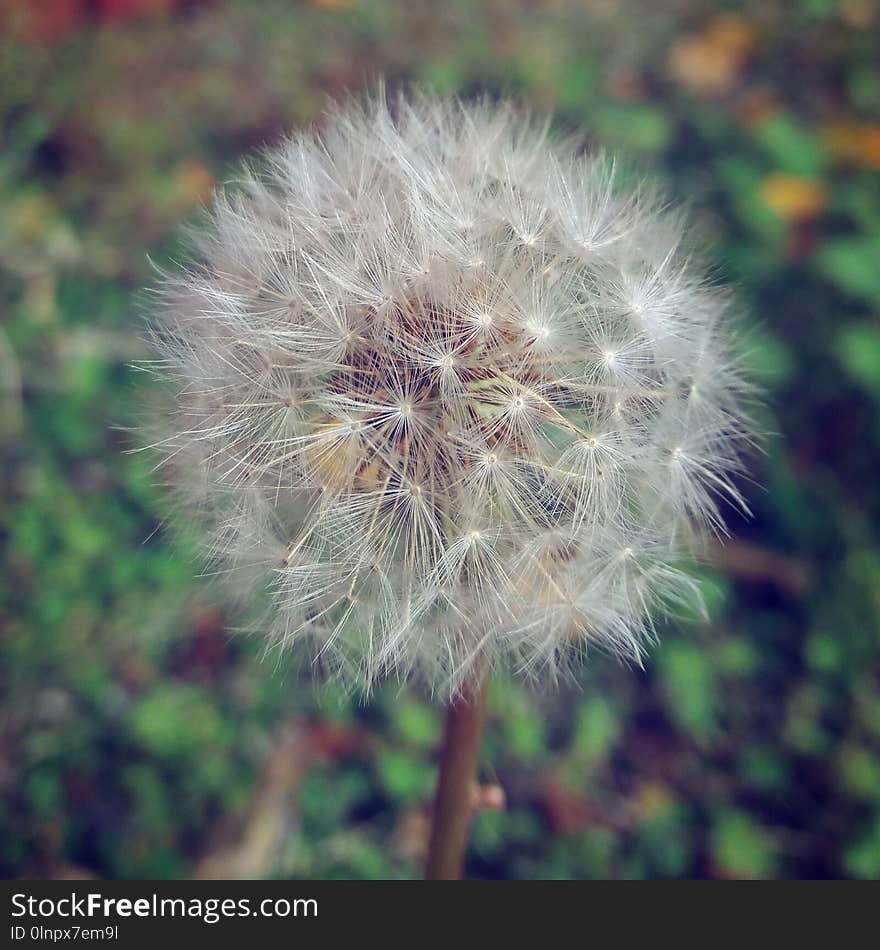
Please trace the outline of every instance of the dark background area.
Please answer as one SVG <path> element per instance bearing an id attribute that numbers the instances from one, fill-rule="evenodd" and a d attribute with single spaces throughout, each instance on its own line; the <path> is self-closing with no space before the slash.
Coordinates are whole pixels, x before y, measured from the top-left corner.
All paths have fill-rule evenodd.
<path id="1" fill-rule="evenodd" d="M 602 2 L 244 2 L 240 0 L 5 0 L 0 5 L 0 628 L 0 870 L 7 877 L 406 877 L 419 875 L 435 768 L 439 712 L 416 693 L 385 688 L 368 704 L 313 685 L 294 660 L 264 660 L 261 642 L 235 633 L 235 616 L 196 575 L 195 544 L 182 525 L 159 526 L 162 499 L 144 454 L 126 454 L 151 382 L 129 366 L 144 356 L 137 300 L 151 268 L 181 254 L 180 228 L 248 151 L 317 116 L 328 98 L 367 87 L 383 74 L 391 85 L 414 80 L 444 91 L 512 93 L 653 172 L 711 240 L 719 278 L 731 284 L 747 315 L 746 348 L 766 400 L 759 421 L 770 434 L 746 490 L 755 514 L 703 568 L 712 620 L 669 623 L 644 672 L 596 656 L 574 687 L 542 694 L 501 679 L 493 684 L 482 776 L 505 789 L 507 806 L 476 818 L 467 872 L 474 877 L 880 877 L 880 450 L 880 4 L 874 0 Z"/>

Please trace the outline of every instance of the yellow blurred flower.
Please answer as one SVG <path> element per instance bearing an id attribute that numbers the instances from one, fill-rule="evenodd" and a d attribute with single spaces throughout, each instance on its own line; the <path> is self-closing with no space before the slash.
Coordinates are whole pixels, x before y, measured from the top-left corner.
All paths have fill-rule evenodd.
<path id="1" fill-rule="evenodd" d="M 761 184 L 761 197 L 766 206 L 782 218 L 789 220 L 815 217 L 824 209 L 827 199 L 827 193 L 824 183 L 815 179 L 805 178 L 784 173 L 771 173 L 764 177 Z"/>
<path id="2" fill-rule="evenodd" d="M 632 803 L 641 819 L 649 819 L 666 811 L 675 800 L 675 796 L 666 785 L 658 782 L 646 782 L 638 788 Z"/>

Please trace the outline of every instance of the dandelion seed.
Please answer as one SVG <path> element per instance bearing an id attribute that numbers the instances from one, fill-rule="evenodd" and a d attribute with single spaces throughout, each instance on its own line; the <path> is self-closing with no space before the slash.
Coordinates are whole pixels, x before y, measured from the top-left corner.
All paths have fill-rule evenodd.
<path id="1" fill-rule="evenodd" d="M 169 476 L 209 526 L 208 552 L 221 568 L 268 586 L 274 599 L 267 632 L 279 648 L 310 640 L 315 658 L 364 691 L 384 676 L 421 679 L 439 691 L 458 690 L 479 663 L 507 660 L 524 675 L 558 674 L 593 646 L 640 663 L 658 614 L 695 596 L 695 584 L 677 565 L 701 530 L 723 531 L 724 504 L 746 507 L 733 481 L 751 428 L 742 408 L 749 389 L 733 351 L 728 299 L 710 284 L 681 243 L 683 225 L 647 188 L 624 189 L 609 161 L 562 140 L 512 107 L 419 96 L 336 107 L 315 130 L 299 132 L 253 165 L 239 188 L 217 197 L 209 226 L 196 236 L 192 263 L 160 280 L 154 339 L 162 357 L 154 371 L 175 387 L 159 446 Z"/>

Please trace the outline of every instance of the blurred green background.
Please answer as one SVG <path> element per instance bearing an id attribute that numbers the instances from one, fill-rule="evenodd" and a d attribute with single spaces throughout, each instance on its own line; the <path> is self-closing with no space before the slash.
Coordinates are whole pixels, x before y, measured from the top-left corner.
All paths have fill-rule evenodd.
<path id="1" fill-rule="evenodd" d="M 416 695 L 387 689 L 367 705 L 315 686 L 290 662 L 263 661 L 260 643 L 234 633 L 235 619 L 198 578 L 186 532 L 159 527 L 160 497 L 144 455 L 126 453 L 150 383 L 128 365 L 143 356 L 136 293 L 151 277 L 150 265 L 180 254 L 180 225 L 235 168 L 241 154 L 318 115 L 328 96 L 362 88 L 384 74 L 391 85 L 414 79 L 441 90 L 512 92 L 655 172 L 713 242 L 719 277 L 732 284 L 750 318 L 747 345 L 767 402 L 760 421 L 771 434 L 747 492 L 756 514 L 705 567 L 712 621 L 669 625 L 645 672 L 597 657 L 574 687 L 542 697 L 503 680 L 493 684 L 482 778 L 505 788 L 507 808 L 478 816 L 467 865 L 473 877 L 880 877 L 880 219 L 880 1 L 596 2 L 316 0 L 312 3 L 172 0 L 5 0 L 0 6 L 0 528 L 3 540 L 0 576 L 0 869 L 6 877 L 408 877 L 419 875 L 438 744 L 437 711 Z"/>

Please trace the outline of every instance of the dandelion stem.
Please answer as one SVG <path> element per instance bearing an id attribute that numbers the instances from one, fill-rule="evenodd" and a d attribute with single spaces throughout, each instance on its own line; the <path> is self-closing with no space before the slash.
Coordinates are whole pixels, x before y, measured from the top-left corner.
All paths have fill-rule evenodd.
<path id="1" fill-rule="evenodd" d="M 461 876 L 465 851 L 473 817 L 477 791 L 476 778 L 485 713 L 487 688 L 485 675 L 481 675 L 478 681 L 468 686 L 450 702 L 446 712 L 443 741 L 426 868 L 426 880 L 458 880 Z"/>

